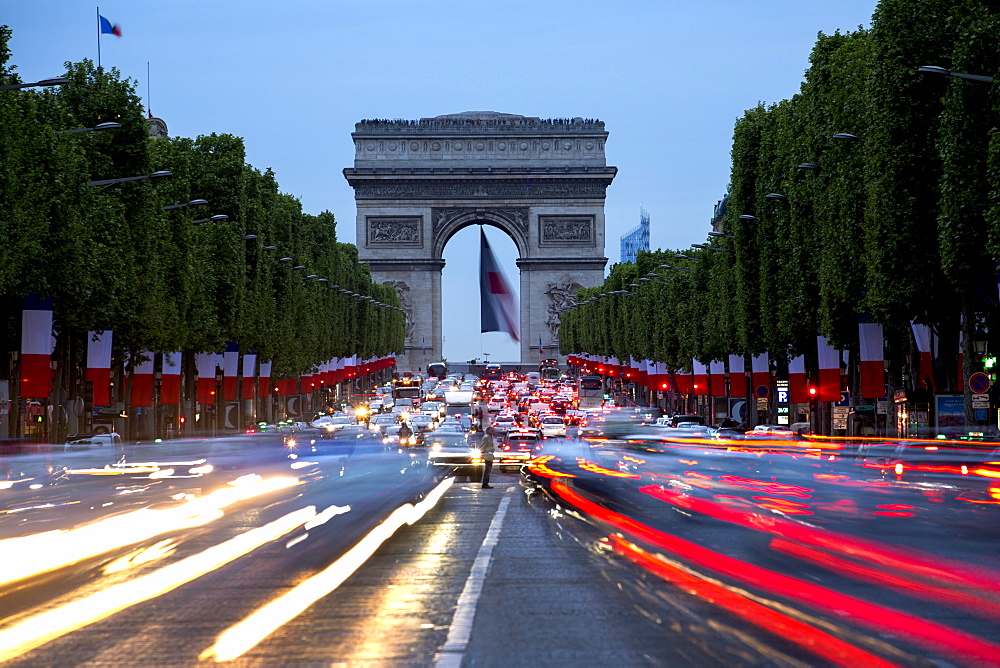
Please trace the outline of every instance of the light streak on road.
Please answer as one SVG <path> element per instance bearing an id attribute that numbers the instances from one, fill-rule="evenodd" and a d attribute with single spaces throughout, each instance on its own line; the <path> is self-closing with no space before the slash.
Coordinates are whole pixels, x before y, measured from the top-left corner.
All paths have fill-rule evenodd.
<path id="1" fill-rule="evenodd" d="M 163 533 L 203 525 L 222 516 L 222 509 L 234 503 L 293 486 L 298 479 L 286 477 L 264 479 L 259 477 L 255 479 L 240 478 L 238 484 L 215 491 L 202 498 L 191 500 L 169 509 L 143 509 L 111 517 L 73 529 L 47 532 L 0 540 L 0 563 L 4 564 L 0 577 L 0 586 L 76 563 L 109 551 L 144 541 Z"/>
<path id="2" fill-rule="evenodd" d="M 332 592 L 370 558 L 374 552 L 404 524 L 412 525 L 437 504 L 441 497 L 454 482 L 454 477 L 447 477 L 421 501 L 415 505 L 407 503 L 397 509 L 343 555 L 318 574 L 304 581 L 282 596 L 273 600 L 221 634 L 214 645 L 201 653 L 200 660 L 230 661 L 239 657 L 257 645 L 279 628 L 303 612 L 317 601 Z"/>
<path id="3" fill-rule="evenodd" d="M 204 551 L 132 580 L 118 584 L 68 604 L 28 618 L 0 632 L 0 662 L 12 659 L 51 640 L 103 619 L 128 607 L 161 595 L 216 569 L 267 543 L 275 540 L 297 528 L 317 515 L 315 507 L 310 506 L 288 514 L 259 528 L 250 530 Z"/>

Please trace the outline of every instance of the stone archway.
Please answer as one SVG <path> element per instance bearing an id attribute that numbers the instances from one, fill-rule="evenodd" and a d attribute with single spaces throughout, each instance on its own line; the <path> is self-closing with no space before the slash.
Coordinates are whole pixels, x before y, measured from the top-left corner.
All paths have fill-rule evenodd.
<path id="1" fill-rule="evenodd" d="M 395 286 L 408 312 L 406 351 L 396 362 L 404 368 L 418 369 L 442 356 L 441 275 L 445 245 L 456 232 L 473 224 L 488 224 L 502 230 L 515 242 L 519 255 L 521 306 L 521 363 L 537 362 L 540 339 L 549 358 L 556 348 L 560 309 L 569 303 L 578 287 L 600 285 L 604 279 L 604 198 L 617 170 L 606 165 L 604 150 L 607 135 L 602 122 L 578 118 L 550 120 L 491 112 L 470 112 L 411 121 L 361 121 L 352 134 L 356 149 L 355 165 L 343 173 L 355 191 L 359 261 L 369 264 L 373 280 Z"/>

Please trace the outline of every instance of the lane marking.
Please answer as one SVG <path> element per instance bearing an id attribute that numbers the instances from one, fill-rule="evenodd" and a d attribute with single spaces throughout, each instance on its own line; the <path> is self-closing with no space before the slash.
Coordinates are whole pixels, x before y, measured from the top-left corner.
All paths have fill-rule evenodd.
<path id="1" fill-rule="evenodd" d="M 435 666 L 439 668 L 457 668 L 461 666 L 471 634 L 473 622 L 476 614 L 479 600 L 492 559 L 492 552 L 497 543 L 506 512 L 512 498 L 511 492 L 516 488 L 512 486 L 507 488 L 505 495 L 501 501 L 478 553 L 462 592 L 458 600 L 457 606 L 446 641 L 439 653 Z"/>

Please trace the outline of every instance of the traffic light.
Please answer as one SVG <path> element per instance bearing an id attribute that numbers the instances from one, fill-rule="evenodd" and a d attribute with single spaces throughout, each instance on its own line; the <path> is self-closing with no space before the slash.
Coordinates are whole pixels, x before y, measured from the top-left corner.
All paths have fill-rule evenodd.
<path id="1" fill-rule="evenodd" d="M 94 406 L 94 381 L 85 381 L 84 394 L 83 398 L 84 404 L 84 413 L 89 414 L 93 412 Z"/>
<path id="2" fill-rule="evenodd" d="M 814 399 L 818 398 L 819 392 L 818 387 L 810 385 L 807 390 L 810 399 Z"/>

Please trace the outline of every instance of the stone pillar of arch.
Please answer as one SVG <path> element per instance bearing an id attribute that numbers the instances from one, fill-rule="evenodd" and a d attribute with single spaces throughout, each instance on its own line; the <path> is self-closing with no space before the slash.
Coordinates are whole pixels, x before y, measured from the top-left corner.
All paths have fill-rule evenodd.
<path id="1" fill-rule="evenodd" d="M 560 310 L 570 303 L 577 289 L 601 284 L 604 279 L 604 195 L 618 169 L 606 165 L 604 147 L 607 136 L 603 122 L 578 118 L 550 120 L 491 112 L 467 112 L 411 121 L 361 121 L 352 134 L 356 151 L 355 166 L 343 172 L 356 194 L 359 261 L 369 264 L 373 280 L 395 286 L 408 313 L 406 351 L 396 359 L 399 367 L 416 370 L 442 358 L 441 274 L 444 248 L 451 236 L 469 225 L 491 225 L 505 232 L 518 247 L 520 276 L 521 364 L 538 362 L 540 340 L 546 357 L 559 357 L 557 338 Z"/>

